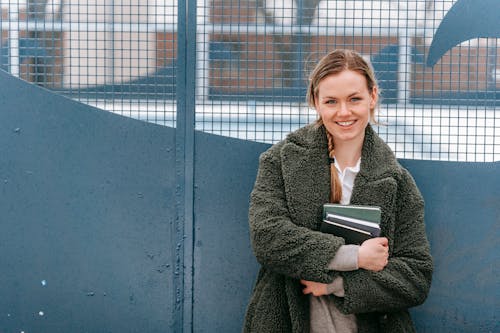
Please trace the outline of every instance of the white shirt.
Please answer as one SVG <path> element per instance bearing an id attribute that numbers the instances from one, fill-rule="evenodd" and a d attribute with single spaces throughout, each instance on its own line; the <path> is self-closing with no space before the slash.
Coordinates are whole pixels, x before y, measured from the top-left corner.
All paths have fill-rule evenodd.
<path id="1" fill-rule="evenodd" d="M 334 165 L 337 170 L 338 175 L 340 180 L 342 184 L 342 197 L 339 203 L 346 205 L 350 203 L 351 196 L 355 178 L 359 172 L 360 168 L 361 159 L 360 157 L 354 167 L 346 167 L 343 172 L 335 159 Z"/>

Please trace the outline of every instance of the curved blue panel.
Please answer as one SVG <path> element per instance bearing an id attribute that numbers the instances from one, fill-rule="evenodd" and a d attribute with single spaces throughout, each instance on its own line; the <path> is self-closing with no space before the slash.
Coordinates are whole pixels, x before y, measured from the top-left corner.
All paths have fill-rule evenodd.
<path id="1" fill-rule="evenodd" d="M 500 38 L 500 23 L 499 19 L 500 5 L 500 1 L 496 0 L 460 0 L 456 2 L 445 16 L 437 29 L 430 47 L 427 59 L 427 65 L 431 67 L 435 65 L 443 55 L 453 47 L 464 41 L 476 38 L 485 38 L 489 37 L 496 38 Z"/>
<path id="2" fill-rule="evenodd" d="M 167 332 L 171 324 L 173 298 L 172 277 L 173 247 L 170 227 L 174 217 L 174 130 L 118 116 L 77 103 L 16 79 L 4 72 L 0 72 L 0 219 L 0 262 L 2 270 L 0 288 L 0 332 Z"/>

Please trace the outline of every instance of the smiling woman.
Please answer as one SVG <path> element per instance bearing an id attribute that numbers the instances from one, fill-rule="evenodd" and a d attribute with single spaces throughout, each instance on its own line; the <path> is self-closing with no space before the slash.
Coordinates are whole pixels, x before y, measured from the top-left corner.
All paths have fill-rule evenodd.
<path id="1" fill-rule="evenodd" d="M 338 50 L 330 53 L 321 59 L 311 74 L 307 97 L 308 104 L 317 111 L 319 117 L 317 121 L 317 125 L 324 125 L 327 130 L 329 158 L 337 163 L 331 163 L 332 201 L 341 201 L 340 181 L 337 176 L 336 167 L 342 170 L 346 167 L 352 167 L 356 165 L 361 156 L 361 151 L 366 127 L 370 121 L 375 119 L 375 110 L 378 99 L 378 90 L 375 76 L 371 67 L 359 54 L 350 50 Z"/>
<path id="2" fill-rule="evenodd" d="M 257 259 L 262 266 L 247 310 L 244 332 L 411 332 L 415 331 L 408 309 L 424 302 L 430 287 L 433 265 L 423 219 L 423 199 L 411 175 L 399 164 L 391 150 L 372 129 L 369 123 L 373 118 L 378 99 L 378 90 L 372 69 L 358 53 L 350 50 L 335 50 L 320 60 L 310 77 L 307 100 L 317 111 L 320 120 L 293 132 L 261 155 L 258 175 L 251 195 L 249 217 L 251 241 Z M 318 232 L 322 219 L 322 206 L 329 202 L 344 204 L 379 206 L 382 212 L 381 236 L 369 239 L 360 244 L 348 244 L 342 236 Z"/>

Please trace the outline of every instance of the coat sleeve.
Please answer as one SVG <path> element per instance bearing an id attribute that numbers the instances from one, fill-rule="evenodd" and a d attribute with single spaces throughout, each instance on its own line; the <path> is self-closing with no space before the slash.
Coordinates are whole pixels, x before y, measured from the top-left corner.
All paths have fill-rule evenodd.
<path id="1" fill-rule="evenodd" d="M 256 257 L 260 264 L 273 271 L 293 278 L 326 283 L 331 283 L 336 273 L 329 269 L 328 265 L 334 257 L 337 250 L 345 242 L 341 238 L 308 229 L 293 223 L 289 211 L 286 198 L 278 147 L 274 146 L 271 149 L 261 155 L 258 174 L 250 200 L 249 218 L 251 242 Z"/>
<path id="2" fill-rule="evenodd" d="M 427 296 L 430 287 L 433 268 L 433 264 L 428 241 L 425 233 L 424 216 L 424 204 L 423 199 L 413 179 L 406 170 L 402 168 L 402 176 L 398 186 L 397 206 L 395 214 L 395 225 L 393 249 L 386 267 L 381 272 L 374 272 L 361 269 L 349 272 L 343 272 L 345 293 L 345 297 L 334 299 L 344 313 L 385 312 L 404 309 L 423 303 Z"/>

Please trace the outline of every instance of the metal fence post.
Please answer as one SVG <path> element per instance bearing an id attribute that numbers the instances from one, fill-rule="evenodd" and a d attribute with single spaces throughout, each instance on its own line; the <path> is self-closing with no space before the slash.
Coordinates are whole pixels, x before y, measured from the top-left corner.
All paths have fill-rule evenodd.
<path id="1" fill-rule="evenodd" d="M 17 1 L 13 3 L 9 4 L 9 65 L 9 69 L 10 73 L 14 76 L 19 77 L 20 73 L 19 56 L 19 5 Z"/>
<path id="2" fill-rule="evenodd" d="M 177 73 L 176 74 L 177 80 L 176 98 L 177 102 L 175 143 L 176 151 L 175 155 L 176 173 L 176 214 L 174 236 L 175 252 L 174 289 L 174 324 L 173 331 L 178 332 L 191 332 L 193 327 L 192 309 L 193 303 L 193 242 L 194 234 L 193 215 L 194 165 L 195 94 L 196 76 L 196 24 L 189 24 L 189 22 L 196 22 L 196 0 L 180 0 L 178 4 Z"/>

